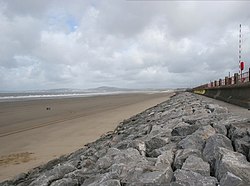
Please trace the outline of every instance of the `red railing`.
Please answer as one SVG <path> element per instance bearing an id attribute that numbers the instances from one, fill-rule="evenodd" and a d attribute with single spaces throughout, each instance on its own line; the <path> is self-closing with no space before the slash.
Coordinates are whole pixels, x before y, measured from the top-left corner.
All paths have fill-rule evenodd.
<path id="1" fill-rule="evenodd" d="M 231 77 L 225 77 L 224 79 L 220 79 L 209 83 L 207 84 L 202 85 L 194 88 L 195 89 L 214 88 L 215 87 L 228 86 L 237 84 L 241 84 L 245 83 L 250 82 L 250 67 L 248 71 L 243 73 L 240 75 L 237 73 L 233 74 L 235 75 Z"/>
<path id="2" fill-rule="evenodd" d="M 241 81 L 242 83 L 247 82 L 249 82 L 250 81 L 249 76 L 250 72 L 246 72 L 242 74 Z"/>

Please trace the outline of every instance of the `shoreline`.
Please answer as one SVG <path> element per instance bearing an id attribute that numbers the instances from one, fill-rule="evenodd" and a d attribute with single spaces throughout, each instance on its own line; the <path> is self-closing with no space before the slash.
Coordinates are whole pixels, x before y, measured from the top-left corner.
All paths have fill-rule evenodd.
<path id="1" fill-rule="evenodd" d="M 123 94 L 76 98 L 69 98 L 42 100 L 36 100 L 20 102 L 9 102 L 1 105 L 0 112 L 0 118 L 2 122 L 0 127 L 1 131 L 0 140 L 1 147 L 0 154 L 0 180 L 4 180 L 9 179 L 18 174 L 45 163 L 50 160 L 69 153 L 82 147 L 86 144 L 95 140 L 103 134 L 114 129 L 120 122 L 155 105 L 167 100 L 173 93 L 158 93 L 148 94 L 138 93 L 136 94 Z M 44 107 L 48 105 L 51 105 L 51 111 L 46 111 Z M 36 128 L 29 129 L 30 126 L 38 125 L 42 123 L 42 125 Z M 17 129 L 23 131 L 14 133 Z M 12 132 L 13 134 L 2 136 Z"/>
<path id="2" fill-rule="evenodd" d="M 17 95 L 13 96 L 1 96 L 2 93 L 0 93 L 0 98 L 0 103 L 13 102 L 22 101 L 20 102 L 27 101 L 37 101 L 46 100 L 65 99 L 84 98 L 90 97 L 105 96 L 121 95 L 136 94 L 146 94 L 165 93 L 170 93 L 175 91 L 173 90 L 167 90 L 157 91 L 151 90 L 153 91 L 148 90 L 150 91 L 126 91 L 106 92 L 86 92 L 80 93 L 82 92 L 76 93 L 65 93 L 45 94 L 43 93 L 39 94 L 33 93 L 29 94 L 25 93 L 17 93 Z M 20 95 L 23 94 L 25 95 Z"/>

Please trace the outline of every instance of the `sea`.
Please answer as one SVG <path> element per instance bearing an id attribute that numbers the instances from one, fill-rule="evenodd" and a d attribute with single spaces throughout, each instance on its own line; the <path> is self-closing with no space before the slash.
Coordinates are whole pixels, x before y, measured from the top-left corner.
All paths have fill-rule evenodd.
<path id="1" fill-rule="evenodd" d="M 132 90 L 126 91 L 122 91 L 81 91 L 83 92 L 77 91 L 55 91 L 31 92 L 0 92 L 0 102 L 4 102 L 21 101 L 30 100 L 49 99 L 58 99 L 65 98 L 84 97 L 98 96 L 105 95 L 125 94 L 137 93 L 141 93 L 152 94 L 158 92 L 168 92 L 171 90 Z"/>

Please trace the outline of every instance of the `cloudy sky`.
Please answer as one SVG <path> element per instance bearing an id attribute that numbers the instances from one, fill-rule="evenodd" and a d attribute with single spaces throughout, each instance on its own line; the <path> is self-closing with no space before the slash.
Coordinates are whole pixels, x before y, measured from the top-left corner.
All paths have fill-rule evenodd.
<path id="1" fill-rule="evenodd" d="M 238 71 L 238 40 L 239 24 L 243 24 L 243 60 L 249 63 L 245 66 L 250 67 L 250 1 L 166 1 L 104 0 L 0 0 L 0 90 L 26 90 L 60 88 L 89 88 L 101 86 L 111 86 L 131 88 L 165 88 L 190 87 L 205 83 Z"/>

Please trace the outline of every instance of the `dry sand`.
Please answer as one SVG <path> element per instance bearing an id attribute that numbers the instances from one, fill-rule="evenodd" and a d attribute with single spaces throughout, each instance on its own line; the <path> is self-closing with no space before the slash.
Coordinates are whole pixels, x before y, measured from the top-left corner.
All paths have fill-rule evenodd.
<path id="1" fill-rule="evenodd" d="M 28 171 L 29 169 L 33 168 L 61 155 L 70 153 L 82 147 L 87 143 L 95 140 L 101 135 L 114 129 L 121 121 L 130 117 L 168 99 L 173 93 L 161 93 L 147 94 L 140 93 L 136 94 L 129 94 L 111 95 L 91 97 L 43 100 L 23 101 L 0 103 L 0 181 L 11 178 L 19 173 Z M 48 107 L 52 108 L 49 110 L 45 109 Z"/>

